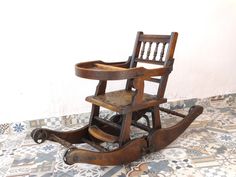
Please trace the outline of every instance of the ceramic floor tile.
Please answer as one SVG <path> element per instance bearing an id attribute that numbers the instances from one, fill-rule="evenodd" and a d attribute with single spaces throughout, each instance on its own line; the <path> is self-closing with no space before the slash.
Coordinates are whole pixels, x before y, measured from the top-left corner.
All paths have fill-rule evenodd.
<path id="1" fill-rule="evenodd" d="M 203 99 L 182 100 L 172 103 L 166 103 L 163 107 L 175 109 L 183 113 L 187 113 L 190 106 L 197 104 L 204 106 L 204 113 L 196 119 L 186 131 L 171 144 L 161 151 L 152 153 L 144 156 L 140 159 L 129 164 L 121 166 L 113 166 L 101 167 L 96 165 L 82 164 L 66 165 L 62 159 L 66 149 L 57 143 L 48 141 L 41 144 L 36 144 L 30 136 L 31 129 L 39 127 L 48 127 L 59 130 L 74 130 L 87 124 L 89 119 L 90 113 L 76 114 L 66 116 L 5 124 L 0 125 L 0 176 L 13 177 L 13 176 L 46 177 L 71 177 L 75 176 L 82 177 L 123 177 L 127 176 L 144 177 L 209 177 L 236 177 L 236 94 L 232 94 Z M 161 112 L 163 127 L 167 127 L 176 124 L 180 119 Z M 136 128 L 132 128 L 132 138 L 145 135 L 145 133 Z M 108 111 L 103 111 L 101 116 L 106 119 L 115 114 Z M 75 146 L 92 150 L 91 146 L 83 144 Z M 116 146 L 108 143 L 103 145 L 112 149 Z"/>

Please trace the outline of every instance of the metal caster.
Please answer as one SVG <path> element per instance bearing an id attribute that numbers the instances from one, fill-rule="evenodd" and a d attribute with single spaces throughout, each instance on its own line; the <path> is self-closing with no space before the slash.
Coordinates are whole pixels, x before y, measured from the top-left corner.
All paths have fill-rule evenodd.
<path id="1" fill-rule="evenodd" d="M 41 128 L 37 128 L 35 129 L 31 132 L 31 136 L 34 141 L 39 144 L 43 143 L 48 137 L 48 135 L 46 131 L 47 130 L 45 130 Z"/>

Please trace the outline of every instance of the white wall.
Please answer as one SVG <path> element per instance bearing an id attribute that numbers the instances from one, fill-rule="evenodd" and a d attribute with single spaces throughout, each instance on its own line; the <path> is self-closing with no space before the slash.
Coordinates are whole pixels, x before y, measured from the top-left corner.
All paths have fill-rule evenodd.
<path id="1" fill-rule="evenodd" d="M 169 81 L 166 97 L 170 99 L 177 99 L 199 97 L 206 97 L 220 94 L 236 92 L 236 48 L 236 34 L 236 2 L 232 0 L 205 0 L 191 1 L 187 0 L 171 1 L 137 1 L 120 1 L 95 1 L 59 1 L 43 0 L 37 1 L 27 0 L 15 1 L 0 1 L 0 123 L 5 122 L 17 121 L 86 112 L 90 110 L 90 104 L 83 101 L 86 96 L 93 94 L 97 82 L 78 78 L 74 74 L 74 64 L 83 61 L 101 59 L 105 61 L 116 61 L 125 60 L 131 54 L 135 37 L 137 31 L 141 30 L 147 33 L 160 34 L 169 34 L 173 31 L 180 32 L 175 55 L 176 60 L 172 74 Z M 113 87 L 119 87 L 118 83 L 112 83 Z"/>

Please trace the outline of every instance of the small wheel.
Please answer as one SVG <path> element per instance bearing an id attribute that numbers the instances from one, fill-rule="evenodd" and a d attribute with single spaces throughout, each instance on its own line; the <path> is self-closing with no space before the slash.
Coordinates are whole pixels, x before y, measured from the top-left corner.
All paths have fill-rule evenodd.
<path id="1" fill-rule="evenodd" d="M 73 159 L 74 158 L 70 157 L 70 153 L 74 150 L 78 148 L 75 147 L 71 147 L 67 149 L 63 157 L 63 161 L 68 165 L 70 165 L 74 164 Z"/>
<path id="2" fill-rule="evenodd" d="M 188 110 L 189 114 L 194 110 L 196 106 L 192 106 L 191 108 L 190 106 L 189 112 Z"/>
<path id="3" fill-rule="evenodd" d="M 189 110 L 189 114 L 193 113 L 192 114 L 200 115 L 203 111 L 203 107 L 199 105 L 196 105 L 192 106 Z"/>
<path id="4" fill-rule="evenodd" d="M 48 136 L 46 130 L 45 130 L 41 128 L 37 128 L 35 129 L 31 132 L 31 136 L 36 143 L 40 144 L 44 142 L 46 140 Z"/>

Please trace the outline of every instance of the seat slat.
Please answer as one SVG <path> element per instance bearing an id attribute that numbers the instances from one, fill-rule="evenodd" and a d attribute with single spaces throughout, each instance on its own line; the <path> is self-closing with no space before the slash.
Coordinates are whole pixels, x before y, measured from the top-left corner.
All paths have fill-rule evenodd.
<path id="1" fill-rule="evenodd" d="M 96 138 L 105 142 L 109 142 L 113 143 L 118 141 L 119 137 L 109 134 L 105 132 L 100 129 L 95 125 L 91 126 L 90 126 L 88 130 L 90 134 L 91 135 Z"/>

